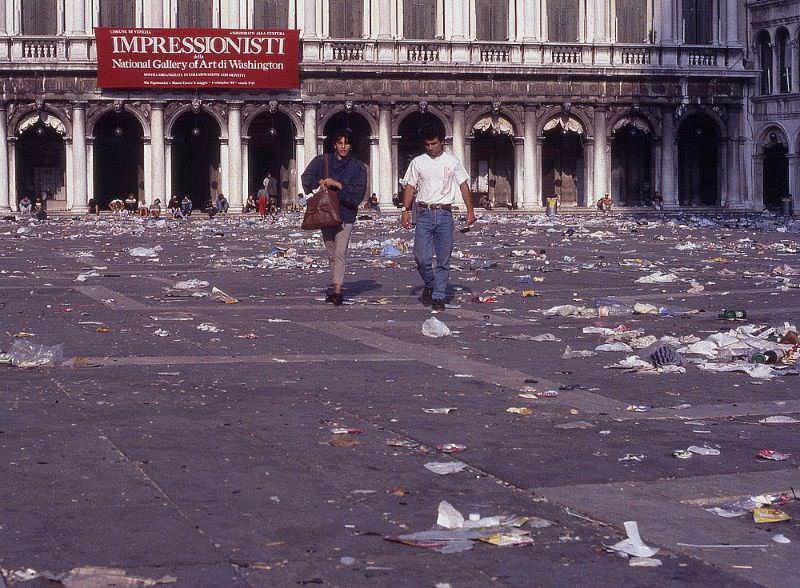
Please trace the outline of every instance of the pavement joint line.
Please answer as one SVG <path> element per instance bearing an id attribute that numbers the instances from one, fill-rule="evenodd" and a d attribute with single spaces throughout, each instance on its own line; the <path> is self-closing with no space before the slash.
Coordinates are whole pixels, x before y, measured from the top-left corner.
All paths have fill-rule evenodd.
<path id="1" fill-rule="evenodd" d="M 688 420 L 770 415 L 790 413 L 800 413 L 800 400 L 788 400 L 786 401 L 770 401 L 747 403 L 699 405 L 684 409 L 658 408 L 642 413 L 626 412 L 618 417 L 621 420 L 648 420 L 671 419 L 675 418 Z"/>
<path id="2" fill-rule="evenodd" d="M 148 306 L 111 289 L 104 286 L 73 286 L 74 290 L 115 310 L 133 310 L 137 311 L 148 310 Z M 113 300 L 113 302 L 104 302 L 107 300 Z"/>
<path id="3" fill-rule="evenodd" d="M 161 497 L 182 519 L 186 521 L 195 532 L 203 537 L 214 550 L 218 552 L 222 551 L 220 547 L 206 531 L 202 527 L 199 520 L 192 519 L 158 482 L 144 470 L 142 466 L 134 460 L 109 436 L 103 430 L 98 430 L 99 438 L 107 442 L 110 446 L 113 452 L 120 456 L 122 462 L 126 464 L 145 482 L 158 492 Z M 234 572 L 238 575 L 240 575 L 233 565 L 232 567 Z"/>
<path id="4" fill-rule="evenodd" d="M 520 371 L 454 355 L 437 347 L 406 342 L 365 329 L 354 328 L 348 323 L 299 323 L 311 330 L 324 332 L 330 335 L 372 347 L 393 355 L 399 354 L 408 359 L 449 371 L 455 374 L 464 373 L 472 375 L 473 379 L 489 384 L 518 390 L 525 386 L 525 379 L 535 379 L 539 388 L 558 389 L 558 384 Z M 548 404 L 575 407 L 587 412 L 615 414 L 625 410 L 628 405 L 604 396 L 584 391 L 563 391 Z"/>
<path id="5" fill-rule="evenodd" d="M 61 367 L 91 367 L 136 366 L 184 365 L 208 365 L 272 363 L 276 364 L 287 363 L 322 363 L 330 361 L 339 362 L 407 362 L 412 360 L 405 358 L 400 358 L 387 354 L 372 354 L 356 356 L 349 354 L 332 354 L 330 355 L 256 355 L 244 356 L 240 355 L 204 356 L 136 356 L 114 357 L 89 357 L 77 356 L 62 362 Z"/>

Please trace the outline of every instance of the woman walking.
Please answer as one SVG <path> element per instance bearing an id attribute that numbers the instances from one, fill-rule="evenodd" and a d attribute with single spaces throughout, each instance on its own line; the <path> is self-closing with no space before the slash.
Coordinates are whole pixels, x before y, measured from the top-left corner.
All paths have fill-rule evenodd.
<path id="1" fill-rule="evenodd" d="M 326 301 L 338 306 L 343 302 L 342 288 L 344 279 L 347 249 L 359 206 L 366 194 L 367 184 L 367 175 L 366 166 L 352 155 L 352 145 L 349 132 L 342 131 L 334 135 L 334 153 L 320 155 L 313 159 L 302 175 L 302 185 L 307 194 L 324 187 L 337 193 L 341 210 L 342 226 L 322 229 L 322 236 L 326 247 L 331 269 L 331 285 L 327 293 Z M 328 169 L 327 178 L 325 172 L 326 157 Z"/>

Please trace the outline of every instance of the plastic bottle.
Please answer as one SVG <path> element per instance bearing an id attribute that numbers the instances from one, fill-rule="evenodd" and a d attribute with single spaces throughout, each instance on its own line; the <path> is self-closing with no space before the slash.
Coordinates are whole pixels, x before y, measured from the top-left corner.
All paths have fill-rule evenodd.
<path id="1" fill-rule="evenodd" d="M 784 351 L 778 350 L 768 350 L 768 351 L 757 353 L 752 356 L 751 361 L 754 363 L 769 364 L 773 364 L 780 363 L 785 355 Z"/>
<path id="2" fill-rule="evenodd" d="M 746 311 L 742 310 L 729 310 L 725 309 L 720 313 L 719 317 L 725 319 L 729 320 L 740 319 L 746 319 L 747 315 Z"/>

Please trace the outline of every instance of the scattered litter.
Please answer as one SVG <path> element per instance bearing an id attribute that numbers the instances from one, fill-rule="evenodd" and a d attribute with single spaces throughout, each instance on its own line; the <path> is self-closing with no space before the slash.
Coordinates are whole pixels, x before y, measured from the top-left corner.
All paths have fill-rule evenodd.
<path id="1" fill-rule="evenodd" d="M 55 367 L 63 361 L 63 344 L 53 346 L 49 346 L 35 343 L 20 339 L 15 339 L 8 353 L 12 365 L 21 368 Z"/>
<path id="2" fill-rule="evenodd" d="M 755 523 L 774 523 L 787 521 L 791 520 L 791 516 L 786 512 L 776 508 L 764 507 L 758 507 L 753 510 L 753 519 Z"/>
<path id="3" fill-rule="evenodd" d="M 451 332 L 445 323 L 432 316 L 423 322 L 422 328 L 422 334 L 427 337 L 436 338 L 443 337 L 451 335 Z"/>
<path id="4" fill-rule="evenodd" d="M 765 460 L 780 461 L 784 461 L 788 460 L 791 454 L 783 453 L 773 449 L 762 449 L 758 452 L 757 456 Z"/>
<path id="5" fill-rule="evenodd" d="M 212 287 L 211 294 L 217 302 L 228 304 L 235 304 L 239 301 L 234 297 L 228 294 L 220 289 L 216 287 Z"/>
<path id="6" fill-rule="evenodd" d="M 441 408 L 422 408 L 423 412 L 430 414 L 449 414 L 458 410 L 456 407 L 443 407 Z"/>
<path id="7" fill-rule="evenodd" d="M 467 467 L 466 463 L 458 461 L 454 461 L 452 462 L 429 462 L 423 465 L 425 468 L 432 472 L 440 475 L 444 475 L 461 472 Z"/>
<path id="8" fill-rule="evenodd" d="M 533 410 L 527 407 L 510 407 L 506 409 L 506 412 L 519 415 L 526 416 L 533 414 Z"/>
<path id="9" fill-rule="evenodd" d="M 209 286 L 209 282 L 197 279 L 191 279 L 176 283 L 172 288 L 179 290 L 198 290 L 206 288 Z"/>
<path id="10" fill-rule="evenodd" d="M 627 538 L 607 548 L 613 551 L 620 552 L 632 557 L 649 558 L 658 553 L 659 549 L 648 546 L 642 541 L 636 521 L 625 521 L 624 526 L 626 532 Z"/>
<path id="11" fill-rule="evenodd" d="M 687 448 L 687 451 L 697 455 L 708 456 L 717 456 L 722 453 L 717 449 L 712 448 L 704 446 L 694 446 L 694 445 Z"/>
<path id="12" fill-rule="evenodd" d="M 776 534 L 771 537 L 772 541 L 776 543 L 783 544 L 787 544 L 791 543 L 791 540 L 784 535 L 782 534 Z"/>
<path id="13" fill-rule="evenodd" d="M 800 421 L 795 419 L 791 417 L 780 415 L 763 418 L 765 419 L 759 419 L 759 423 L 768 424 L 793 424 L 800 423 Z"/>
<path id="14" fill-rule="evenodd" d="M 136 257 L 157 257 L 159 252 L 164 249 L 159 245 L 156 246 L 151 248 L 145 247 L 137 247 L 133 248 L 128 251 L 129 255 Z"/>
<path id="15" fill-rule="evenodd" d="M 202 323 L 195 328 L 200 331 L 214 333 L 218 333 L 223 332 L 223 329 L 213 324 L 209 323 Z"/>

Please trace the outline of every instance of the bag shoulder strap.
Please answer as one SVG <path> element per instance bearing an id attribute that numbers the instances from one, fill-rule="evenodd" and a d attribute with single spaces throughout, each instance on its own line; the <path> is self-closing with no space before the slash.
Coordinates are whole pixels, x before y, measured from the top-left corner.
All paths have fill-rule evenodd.
<path id="1" fill-rule="evenodd" d="M 323 154 L 324 160 L 324 178 L 328 178 L 329 176 L 329 163 L 328 154 Z"/>

